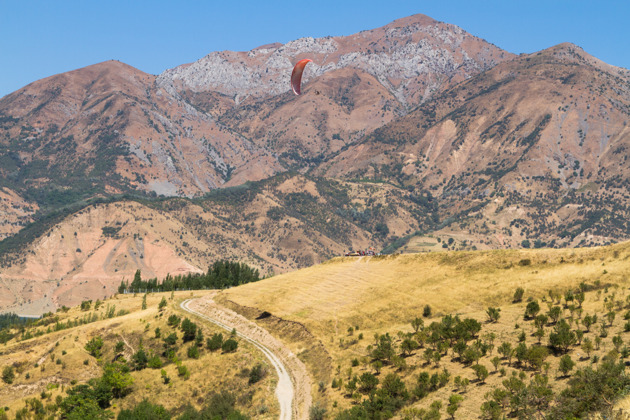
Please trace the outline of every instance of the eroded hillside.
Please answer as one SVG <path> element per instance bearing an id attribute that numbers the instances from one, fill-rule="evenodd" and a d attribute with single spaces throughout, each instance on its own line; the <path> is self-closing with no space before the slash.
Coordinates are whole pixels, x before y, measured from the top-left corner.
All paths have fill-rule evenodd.
<path id="1" fill-rule="evenodd" d="M 22 314 L 40 314 L 64 305 L 74 305 L 85 299 L 94 299 L 112 295 L 123 279 L 131 280 L 137 270 L 141 270 L 143 277 L 163 279 L 167 274 L 175 275 L 207 270 L 214 261 L 225 259 L 244 261 L 261 269 L 264 274 L 282 272 L 318 263 L 352 249 L 365 249 L 370 246 L 381 248 L 391 236 L 403 236 L 435 224 L 434 205 L 425 197 L 417 197 L 386 184 L 345 183 L 296 175 L 283 175 L 264 181 L 216 191 L 200 200 L 174 199 L 148 201 L 124 201 L 93 205 L 73 213 L 53 225 L 30 244 L 6 253 L 0 271 L 0 283 L 3 290 L 1 304 L 4 310 L 16 311 Z"/>

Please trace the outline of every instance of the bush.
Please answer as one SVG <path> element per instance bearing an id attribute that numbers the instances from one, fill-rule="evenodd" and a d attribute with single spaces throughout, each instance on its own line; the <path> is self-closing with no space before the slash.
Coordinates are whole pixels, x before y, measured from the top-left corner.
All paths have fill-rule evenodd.
<path id="1" fill-rule="evenodd" d="M 4 382 L 8 384 L 12 384 L 15 378 L 15 376 L 14 371 L 12 366 L 5 366 L 3 369 L 2 378 L 3 382 Z"/>
<path id="2" fill-rule="evenodd" d="M 211 351 L 215 351 L 221 349 L 223 344 L 223 337 L 221 333 L 217 333 L 212 335 L 212 337 L 207 339 L 206 343 L 206 347 Z"/>
<path id="3" fill-rule="evenodd" d="M 154 355 L 149 359 L 148 363 L 148 367 L 153 369 L 157 369 L 162 367 L 163 365 L 162 361 L 159 356 L 155 355 Z"/>
<path id="4" fill-rule="evenodd" d="M 198 359 L 199 357 L 199 351 L 197 346 L 196 345 L 192 345 L 188 348 L 187 353 L 188 357 L 194 359 Z"/>
<path id="5" fill-rule="evenodd" d="M 182 364 L 181 364 L 177 366 L 178 374 L 181 377 L 185 377 L 183 378 L 187 379 L 190 377 L 190 373 L 186 366 Z"/>
<path id="6" fill-rule="evenodd" d="M 101 354 L 101 350 L 103 346 L 103 341 L 101 337 L 97 336 L 98 337 L 93 337 L 84 347 L 87 352 L 92 356 L 96 358 L 100 358 Z"/>
<path id="7" fill-rule="evenodd" d="M 142 419 L 161 420 L 170 420 L 171 417 L 167 410 L 161 405 L 153 404 L 146 399 L 145 399 L 132 409 L 125 409 L 121 410 L 117 418 L 119 420 L 138 420 Z"/>
<path id="8" fill-rule="evenodd" d="M 221 348 L 224 353 L 234 352 L 237 350 L 238 346 L 238 342 L 231 338 L 227 340 L 222 344 Z"/>
<path id="9" fill-rule="evenodd" d="M 326 408 L 320 405 L 318 404 L 320 403 L 316 403 L 311 406 L 309 413 L 309 420 L 323 420 L 325 417 L 327 412 Z"/>
<path id="10" fill-rule="evenodd" d="M 423 312 L 423 316 L 426 318 L 430 317 L 432 313 L 432 309 L 431 308 L 428 304 L 424 306 Z"/>
<path id="11" fill-rule="evenodd" d="M 521 302 L 524 294 L 524 289 L 520 287 L 516 289 L 513 298 L 513 303 L 517 303 Z"/>
<path id="12" fill-rule="evenodd" d="M 258 382 L 264 378 L 266 374 L 266 370 L 262 364 L 258 364 L 252 368 L 249 375 L 249 379 L 248 383 L 251 385 Z"/>

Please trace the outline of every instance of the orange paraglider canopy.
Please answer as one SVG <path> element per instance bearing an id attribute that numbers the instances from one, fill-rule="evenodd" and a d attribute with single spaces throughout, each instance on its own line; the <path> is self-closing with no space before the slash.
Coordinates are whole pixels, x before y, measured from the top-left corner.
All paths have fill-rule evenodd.
<path id="1" fill-rule="evenodd" d="M 293 92 L 297 95 L 301 95 L 301 81 L 303 72 L 305 67 L 307 63 L 312 62 L 312 59 L 302 59 L 294 66 L 291 77 L 291 85 Z"/>

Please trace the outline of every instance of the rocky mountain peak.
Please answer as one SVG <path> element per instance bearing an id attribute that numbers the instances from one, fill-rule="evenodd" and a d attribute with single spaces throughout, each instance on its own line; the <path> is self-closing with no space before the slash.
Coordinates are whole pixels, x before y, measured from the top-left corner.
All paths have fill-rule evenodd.
<path id="1" fill-rule="evenodd" d="M 364 31 L 348 36 L 315 38 L 305 37 L 282 44 L 275 43 L 261 46 L 246 52 L 213 52 L 193 63 L 167 70 L 158 77 L 158 84 L 171 91 L 175 89 L 195 92 L 216 91 L 233 98 L 237 104 L 246 98 L 262 98 L 287 93 L 290 89 L 288 81 L 293 64 L 306 56 L 314 60 L 305 71 L 304 82 L 343 68 L 356 68 L 373 76 L 389 90 L 401 104 L 422 102 L 446 83 L 465 79 L 513 56 L 499 48 L 467 33 L 457 26 L 441 23 L 423 15 L 415 15 L 392 22 L 380 28 Z"/>

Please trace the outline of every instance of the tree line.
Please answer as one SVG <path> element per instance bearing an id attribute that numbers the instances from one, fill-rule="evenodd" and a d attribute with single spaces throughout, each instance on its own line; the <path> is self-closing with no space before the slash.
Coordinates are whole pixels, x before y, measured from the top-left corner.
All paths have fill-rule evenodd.
<path id="1" fill-rule="evenodd" d="M 171 276 L 169 273 L 163 281 L 159 282 L 157 278 L 146 280 L 142 280 L 141 271 L 137 269 L 133 281 L 130 283 L 123 280 L 118 289 L 118 293 L 135 293 L 151 291 L 154 292 L 161 292 L 179 290 L 218 289 L 223 289 L 261 280 L 260 279 L 259 271 L 244 263 L 221 260 L 213 263 L 206 273 L 189 273 L 185 275 Z"/>

